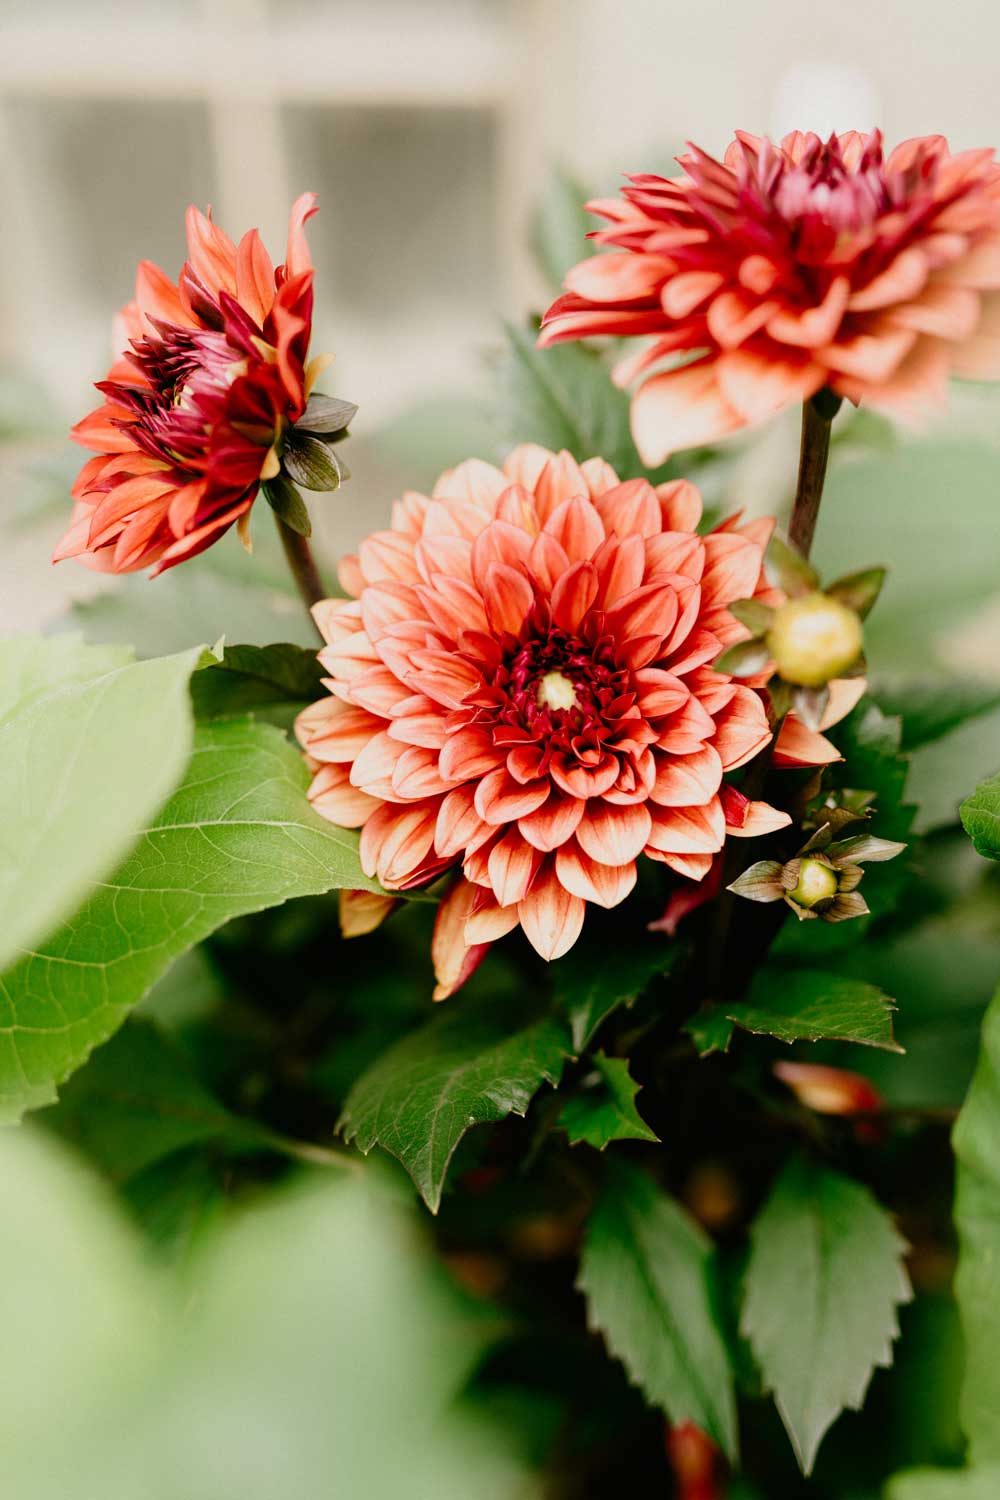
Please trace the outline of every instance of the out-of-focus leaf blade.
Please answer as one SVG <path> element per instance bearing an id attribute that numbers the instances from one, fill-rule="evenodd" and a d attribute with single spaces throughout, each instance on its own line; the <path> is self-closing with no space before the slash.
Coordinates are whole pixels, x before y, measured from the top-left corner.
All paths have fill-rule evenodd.
<path id="1" fill-rule="evenodd" d="M 965 1337 L 966 1369 L 960 1414 L 973 1463 L 1000 1463 L 1000 1366 L 996 1360 L 1000 1334 L 1000 991 L 996 992 L 983 1021 L 980 1053 L 969 1093 L 954 1130 L 954 1147 L 957 1159 L 955 1218 L 960 1246 L 956 1292 Z"/>
<path id="2" fill-rule="evenodd" d="M 1000 772 L 980 784 L 961 806 L 962 822 L 977 851 L 985 857 L 996 860 L 1000 858 Z"/>
<path id="3" fill-rule="evenodd" d="M 112 869 L 130 847 L 141 824 L 168 795 L 182 774 L 191 745 L 192 721 L 187 685 L 198 654 L 192 651 L 148 662 L 124 662 L 120 649 L 84 647 L 72 637 L 0 641 L 0 887 L 0 968 L 45 935 L 78 904 L 90 883 Z M 0 1036 L 6 1019 L 0 1009 Z"/>

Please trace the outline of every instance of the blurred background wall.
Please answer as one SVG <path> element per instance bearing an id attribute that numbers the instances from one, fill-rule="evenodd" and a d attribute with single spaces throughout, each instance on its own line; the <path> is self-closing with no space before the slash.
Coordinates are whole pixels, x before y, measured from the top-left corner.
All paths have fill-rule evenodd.
<path id="1" fill-rule="evenodd" d="M 383 516 L 394 491 L 409 477 L 429 424 L 453 421 L 458 447 L 489 427 L 477 420 L 501 313 L 520 313 L 547 300 L 527 250 L 527 223 L 552 161 L 568 165 L 592 192 L 613 192 L 621 171 L 665 167 L 686 136 L 719 150 L 738 126 L 759 132 L 883 126 L 889 140 L 939 130 L 957 147 L 1000 143 L 1000 9 L 993 0 L 847 0 L 821 6 L 814 0 L 695 0 L 320 0 L 3 0 L 0 4 L 0 173 L 4 203 L 0 259 L 0 424 L 5 434 L 0 509 L 23 514 L 63 493 L 76 462 L 59 434 L 91 404 L 90 382 L 105 373 L 111 312 L 130 295 L 136 260 L 148 256 L 175 274 L 184 259 L 183 210 L 190 201 L 208 204 L 234 236 L 256 223 L 278 259 L 291 198 L 306 187 L 319 191 L 322 212 L 309 226 L 319 277 L 314 349 L 335 349 L 338 361 L 324 386 L 361 404 L 350 460 L 355 478 L 324 519 L 324 542 L 340 551 Z M 0 558 L 0 628 L 31 627 L 92 585 L 72 564 L 52 571 L 35 539 L 5 547 Z M 39 456 L 50 482 L 36 491 Z"/>

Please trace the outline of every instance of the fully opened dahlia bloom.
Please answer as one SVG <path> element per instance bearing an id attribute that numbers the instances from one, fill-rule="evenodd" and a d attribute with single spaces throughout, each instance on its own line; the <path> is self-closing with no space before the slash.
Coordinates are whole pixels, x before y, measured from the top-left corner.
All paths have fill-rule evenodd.
<path id="1" fill-rule="evenodd" d="M 309 797 L 334 824 L 361 828 L 361 863 L 391 891 L 423 886 L 453 867 L 462 871 L 441 907 L 435 941 L 440 997 L 458 987 L 490 943 L 518 925 L 547 960 L 565 953 L 581 931 L 587 902 L 612 908 L 632 891 L 641 854 L 694 881 L 705 878 L 727 834 L 751 835 L 782 827 L 789 817 L 724 785 L 723 776 L 754 757 L 771 737 L 762 691 L 711 668 L 724 646 L 747 635 L 726 606 L 755 593 L 773 603 L 761 564 L 772 523 L 728 521 L 703 538 L 694 532 L 702 511 L 698 491 L 684 480 L 654 488 L 642 478 L 623 483 L 600 457 L 581 464 L 530 444 L 513 451 L 501 470 L 474 459 L 441 476 L 431 497 L 410 493 L 395 505 L 391 529 L 370 536 L 340 570 L 349 599 L 322 601 L 313 612 L 328 645 L 319 653 L 331 695 L 301 713 L 296 730 L 315 772 Z M 838 758 L 832 743 L 789 716 L 776 747 L 775 765 L 817 765 Z M 847 711 L 862 685 L 839 684 L 825 724 Z"/>
<path id="2" fill-rule="evenodd" d="M 238 245 L 193 205 L 187 212 L 188 259 L 176 285 L 155 264 L 139 264 L 134 299 L 121 310 L 114 330 L 119 354 L 99 388 L 106 402 L 73 428 L 73 438 L 96 455 L 85 464 L 72 490 L 75 501 L 72 525 L 55 552 L 54 561 L 74 556 L 104 571 L 164 570 L 201 551 L 247 515 L 262 481 L 277 476 L 282 436 L 303 414 L 315 365 L 307 367 L 313 303 L 313 269 L 303 225 L 316 209 L 316 195 L 306 192 L 292 206 L 285 263 L 275 269 L 256 229 L 248 231 Z"/>
<path id="3" fill-rule="evenodd" d="M 653 335 L 653 343 L 619 366 L 615 379 L 624 386 L 645 375 L 632 404 L 633 432 L 644 461 L 656 464 L 677 448 L 714 441 L 829 387 L 838 395 L 910 416 L 942 399 L 949 374 L 1000 379 L 1000 169 L 990 149 L 951 154 L 943 136 L 915 138 L 884 157 L 881 134 L 832 135 L 828 141 L 797 131 L 778 144 L 740 132 L 720 163 L 693 145 L 679 177 L 633 176 L 621 199 L 595 201 L 587 207 L 611 223 L 592 237 L 614 251 L 582 261 L 566 277 L 567 292 L 545 315 L 540 344 L 595 335 Z M 678 368 L 647 374 L 654 366 L 682 351 L 698 357 Z"/>

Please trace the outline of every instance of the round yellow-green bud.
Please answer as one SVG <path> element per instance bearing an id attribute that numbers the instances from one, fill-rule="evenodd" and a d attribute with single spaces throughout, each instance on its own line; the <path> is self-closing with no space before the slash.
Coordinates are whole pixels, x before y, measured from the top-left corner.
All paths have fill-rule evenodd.
<path id="1" fill-rule="evenodd" d="M 857 613 L 838 601 L 819 592 L 813 592 L 801 598 L 792 599 L 777 609 L 766 639 L 779 676 L 787 682 L 806 687 L 821 687 L 853 666 L 861 653 L 863 642 L 862 623 Z"/>
<path id="2" fill-rule="evenodd" d="M 788 893 L 791 900 L 801 907 L 811 910 L 820 903 L 832 899 L 838 893 L 838 876 L 836 870 L 819 860 L 807 857 L 801 860 L 797 885 Z"/>

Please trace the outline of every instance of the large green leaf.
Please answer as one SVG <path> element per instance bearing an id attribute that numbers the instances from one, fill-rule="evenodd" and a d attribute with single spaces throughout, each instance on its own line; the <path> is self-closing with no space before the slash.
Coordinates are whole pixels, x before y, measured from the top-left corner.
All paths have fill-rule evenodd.
<path id="1" fill-rule="evenodd" d="M 543 351 L 535 348 L 535 332 L 508 324 L 508 346 L 502 363 L 504 436 L 510 443 L 534 441 L 555 451 L 567 448 L 580 462 L 597 455 L 606 459 L 624 479 L 641 472 L 630 430 L 630 402 L 627 394 L 612 385 L 607 365 L 599 354 L 579 344 L 563 344 Z"/>
<path id="2" fill-rule="evenodd" d="M 560 1020 L 525 1006 L 515 996 L 502 1001 L 456 1002 L 390 1048 L 357 1080 L 345 1103 L 339 1128 L 366 1153 L 377 1144 L 401 1160 L 432 1212 L 438 1209 L 451 1157 L 463 1135 L 474 1125 L 498 1121 L 511 1113 L 522 1114 L 544 1081 L 557 1085 L 571 1042 Z"/>
<path id="3" fill-rule="evenodd" d="M 144 827 L 132 825 L 137 847 L 113 876 L 99 885 L 80 910 L 48 940 L 0 977 L 0 1119 L 16 1118 L 26 1108 L 52 1102 L 58 1085 L 119 1027 L 129 1012 L 173 960 L 232 917 L 339 887 L 374 887 L 360 871 L 356 834 L 336 828 L 314 813 L 305 796 L 309 773 L 299 753 L 275 727 L 233 718 L 200 727 L 185 778 L 160 813 Z"/>
<path id="4" fill-rule="evenodd" d="M 84 647 L 75 637 L 0 641 L 0 858 L 0 968 L 47 933 L 79 903 L 90 883 L 106 874 L 125 855 L 144 819 L 165 799 L 182 774 L 191 746 L 192 719 L 187 685 L 198 651 L 141 663 L 126 661 L 121 649 Z"/>
<path id="5" fill-rule="evenodd" d="M 985 857 L 1000 860 L 1000 772 L 996 775 L 981 783 L 971 795 L 961 804 L 961 816 L 963 824 L 977 851 Z"/>
<path id="6" fill-rule="evenodd" d="M 627 1059 L 607 1056 L 602 1051 L 593 1055 L 593 1073 L 582 1080 L 579 1090 L 565 1101 L 557 1122 L 567 1133 L 572 1144 L 585 1142 L 602 1151 L 613 1140 L 636 1139 L 654 1141 L 659 1139 L 638 1113 L 634 1100 L 640 1087 L 631 1076 Z"/>
<path id="7" fill-rule="evenodd" d="M 860 1409 L 874 1368 L 891 1364 L 892 1341 L 898 1334 L 897 1307 L 911 1296 L 902 1258 L 905 1246 L 888 1216 L 865 1187 L 834 1172 L 796 1160 L 785 1169 L 751 1230 L 751 1254 L 746 1274 L 742 1330 L 750 1341 L 767 1389 L 772 1392 L 802 1469 L 809 1473 L 824 1434 L 843 1408 Z"/>
<path id="8" fill-rule="evenodd" d="M 980 1053 L 969 1094 L 955 1127 L 954 1146 L 958 1162 L 955 1213 L 960 1245 L 956 1290 L 966 1343 L 966 1376 L 963 1391 L 961 1416 L 973 1463 L 1000 1463 L 1000 1366 L 996 1360 L 1000 1334 L 1000 991 L 996 992 L 984 1018 Z"/>
<path id="9" fill-rule="evenodd" d="M 890 1482 L 886 1491 L 885 1500 L 996 1500 L 1000 1493 L 1000 1465 L 960 1471 L 928 1468 L 911 1470 L 895 1476 Z"/>
<path id="10" fill-rule="evenodd" d="M 54 1143 L 28 1131 L 0 1140 L 0 1172 L 4 1185 L 4 1232 L 0 1239 L 0 1314 L 5 1334 L 0 1363 L 0 1424 L 4 1494 L 12 1500 L 229 1500 L 319 1500 L 461 1500 L 470 1494 L 470 1474 L 480 1500 L 531 1500 L 536 1491 L 480 1410 L 456 1402 L 482 1353 L 487 1331 L 437 1272 L 411 1218 L 364 1174 L 302 1182 L 206 1237 L 182 1278 L 153 1266 L 114 1202 Z"/>
<path id="11" fill-rule="evenodd" d="M 746 1031 L 773 1036 L 782 1041 L 836 1039 L 896 1051 L 901 1050 L 893 1039 L 892 1023 L 895 1002 L 875 986 L 864 981 L 811 969 L 787 970 L 767 967 L 754 978 L 747 1001 L 726 1007 L 725 1016 Z"/>
<path id="12" fill-rule="evenodd" d="M 670 972 L 687 950 L 683 943 L 645 936 L 629 944 L 602 941 L 599 933 L 592 937 L 586 933 L 569 954 L 552 965 L 557 1003 L 569 1019 L 575 1053 L 587 1047 L 606 1018 L 622 1005 L 632 1004 L 655 977 Z"/>
<path id="13" fill-rule="evenodd" d="M 287 727 L 302 708 L 327 694 L 321 682 L 323 672 L 315 651 L 288 642 L 260 647 L 252 645 L 225 646 L 220 659 L 207 665 L 192 677 L 191 690 L 196 716 L 200 719 L 238 715 L 251 712 L 257 717 Z"/>
<path id="14" fill-rule="evenodd" d="M 586 1297 L 589 1326 L 601 1332 L 610 1352 L 622 1362 L 630 1378 L 652 1404 L 662 1407 L 674 1424 L 689 1420 L 711 1435 L 730 1457 L 736 1452 L 737 1434 L 733 1379 L 725 1343 L 714 1311 L 710 1243 L 692 1219 L 644 1173 L 619 1161 L 610 1171 L 589 1223 L 582 1253 L 578 1285 Z"/>

